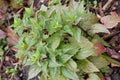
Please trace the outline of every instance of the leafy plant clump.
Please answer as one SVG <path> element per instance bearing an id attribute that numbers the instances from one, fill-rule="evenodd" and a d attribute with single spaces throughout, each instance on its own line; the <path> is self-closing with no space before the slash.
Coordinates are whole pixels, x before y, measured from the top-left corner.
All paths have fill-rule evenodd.
<path id="1" fill-rule="evenodd" d="M 29 75 L 28 79 L 30 79 L 36 76 L 40 73 L 40 80 L 84 80 L 84 74 L 88 74 L 88 80 L 98 80 L 102 79 L 96 74 L 100 73 L 100 69 L 108 65 L 109 63 L 101 56 L 100 55 L 105 51 L 100 51 L 104 49 L 100 47 L 99 46 L 100 42 L 98 41 L 99 37 L 100 36 L 94 35 L 99 32 L 109 33 L 109 32 L 103 25 L 98 23 L 98 21 L 97 17 L 93 14 L 87 11 L 85 11 L 84 6 L 83 8 L 84 3 L 83 1 L 77 3 L 71 0 L 71 1 L 68 6 L 58 4 L 58 5 L 49 6 L 48 8 L 43 5 L 42 5 L 40 10 L 36 12 L 33 11 L 33 7 L 32 6 L 29 8 L 25 8 L 25 12 L 23 18 L 21 19 L 15 16 L 14 23 L 12 26 L 17 34 L 19 35 L 19 41 L 17 46 L 18 50 L 17 56 L 19 57 L 22 62 L 24 66 L 29 65 L 30 65 L 30 67 L 28 75 Z"/>

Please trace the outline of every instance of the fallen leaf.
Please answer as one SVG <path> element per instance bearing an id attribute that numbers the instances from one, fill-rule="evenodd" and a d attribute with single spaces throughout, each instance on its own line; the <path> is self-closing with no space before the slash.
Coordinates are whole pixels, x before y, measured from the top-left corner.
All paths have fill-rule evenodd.
<path id="1" fill-rule="evenodd" d="M 0 0 L 0 13 L 2 9 L 5 13 L 7 11 L 9 4 L 6 0 Z"/>
<path id="2" fill-rule="evenodd" d="M 10 57 L 6 56 L 5 57 L 5 61 L 10 61 Z"/>
<path id="3" fill-rule="evenodd" d="M 109 13 L 114 16 L 118 16 L 119 15 L 115 12 L 117 11 L 114 11 Z"/>
<path id="4" fill-rule="evenodd" d="M 110 55 L 118 55 L 120 54 L 115 51 L 115 50 L 108 48 L 106 48 L 106 52 Z"/>
<path id="5" fill-rule="evenodd" d="M 103 23 L 105 27 L 111 29 L 109 28 L 114 28 L 120 21 L 120 16 L 114 15 L 109 15 L 105 16 L 101 18 L 101 22 Z"/>
<path id="6" fill-rule="evenodd" d="M 5 11 L 1 9 L 0 10 L 0 19 L 4 19 L 5 17 Z"/>
<path id="7" fill-rule="evenodd" d="M 111 67 L 120 67 L 120 65 L 113 63 L 111 63 Z"/>
<path id="8" fill-rule="evenodd" d="M 13 32 L 12 28 L 7 28 L 7 40 L 9 45 L 13 46 L 17 45 L 19 37 L 18 36 L 18 35 Z"/>
<path id="9" fill-rule="evenodd" d="M 106 76 L 105 75 L 105 80 L 111 80 L 111 78 Z"/>
<path id="10" fill-rule="evenodd" d="M 23 2 L 19 3 L 18 0 L 11 0 L 10 5 L 13 9 L 14 8 L 18 9 L 22 7 L 23 7 L 23 3 L 21 3 Z"/>
<path id="11" fill-rule="evenodd" d="M 106 52 L 113 58 L 119 60 L 120 56 L 120 54 L 114 50 L 109 48 L 106 48 Z"/>
<path id="12" fill-rule="evenodd" d="M 6 37 L 6 33 L 4 31 L 0 30 L 0 39 L 2 39 Z"/>

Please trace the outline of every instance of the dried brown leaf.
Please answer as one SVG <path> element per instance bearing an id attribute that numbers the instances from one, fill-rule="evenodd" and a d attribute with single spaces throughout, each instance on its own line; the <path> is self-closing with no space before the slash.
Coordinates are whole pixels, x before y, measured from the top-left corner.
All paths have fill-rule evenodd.
<path id="1" fill-rule="evenodd" d="M 101 18 L 101 22 L 105 25 L 106 28 L 112 28 L 116 26 L 120 21 L 120 16 L 114 15 L 108 15 L 106 16 L 105 16 Z"/>
<path id="2" fill-rule="evenodd" d="M 0 39 L 2 39 L 6 37 L 6 33 L 4 31 L 0 30 Z"/>
<path id="3" fill-rule="evenodd" d="M 18 35 L 13 32 L 12 28 L 7 28 L 7 37 L 8 35 L 7 40 L 9 45 L 13 46 L 17 45 L 19 37 L 18 36 Z"/>

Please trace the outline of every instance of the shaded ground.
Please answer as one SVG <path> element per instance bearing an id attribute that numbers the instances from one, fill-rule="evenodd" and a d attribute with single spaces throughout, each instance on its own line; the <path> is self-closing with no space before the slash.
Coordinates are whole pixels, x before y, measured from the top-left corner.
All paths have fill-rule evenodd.
<path id="1" fill-rule="evenodd" d="M 7 51 L 6 49 L 4 53 L 4 57 L 0 62 L 0 74 L 3 80 L 23 80 L 27 80 L 27 75 L 28 77 L 27 73 L 29 69 L 29 66 L 28 66 L 24 68 L 23 69 L 22 65 L 18 65 L 16 69 L 16 71 L 14 71 L 15 75 L 14 77 L 13 75 L 13 79 L 11 79 L 12 74 L 11 73 L 7 73 L 6 70 L 7 69 L 11 69 L 15 68 L 15 66 L 18 62 L 18 58 L 15 57 L 16 52 L 12 49 L 11 50 L 11 45 L 7 44 L 6 44 L 1 47 L 4 48 L 6 47 L 4 46 L 8 46 L 8 47 Z M 2 29 L 2 30 L 7 32 L 6 29 L 9 26 L 13 23 L 13 14 L 18 13 L 21 15 L 18 15 L 22 17 L 24 10 L 23 8 L 26 7 L 28 7 L 31 2 L 29 1 L 31 0 L 24 0 L 24 4 L 23 5 L 16 8 L 9 6 L 8 7 L 3 9 L 1 7 L 0 12 L 0 17 L 2 21 L 5 21 L 2 23 L 0 23 L 0 29 Z M 99 4 L 98 8 L 95 8 L 91 6 L 86 6 L 86 9 L 88 9 L 93 12 L 100 15 L 100 16 L 104 16 L 112 13 L 116 13 L 116 14 L 120 15 L 120 0 L 113 0 L 111 3 L 110 0 L 101 0 L 100 2 L 99 0 L 98 6 Z M 104 40 L 110 44 L 112 46 L 108 47 L 114 52 L 117 54 L 111 54 L 110 52 L 110 56 L 115 59 L 119 61 L 120 61 L 120 24 L 117 25 L 117 26 L 112 29 L 110 29 L 111 34 L 108 35 L 102 34 L 99 35 L 104 38 Z M 109 75 L 111 76 L 111 80 L 120 80 L 120 68 L 115 65 L 111 64 L 113 65 L 110 65 L 111 69 L 110 68 Z M 48 1 L 46 0 L 42 1 L 44 0 L 33 0 L 35 1 L 34 6 L 35 10 L 37 11 L 40 7 L 40 6 L 43 2 L 46 6 Z M 10 3 L 9 1 L 7 2 L 3 0 L 4 4 L 8 4 Z M 62 0 L 62 4 L 65 4 L 65 0 Z M 30 80 L 39 80 L 36 78 L 32 79 Z M 91 0 L 92 4 L 94 0 Z M 110 2 L 110 4 L 106 5 L 106 4 Z M 101 9 L 104 7 L 104 10 Z"/>

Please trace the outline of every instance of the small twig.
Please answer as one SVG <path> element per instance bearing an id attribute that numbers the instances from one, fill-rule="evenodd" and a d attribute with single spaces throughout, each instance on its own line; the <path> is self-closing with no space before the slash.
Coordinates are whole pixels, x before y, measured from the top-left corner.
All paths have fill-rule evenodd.
<path id="1" fill-rule="evenodd" d="M 99 8 L 92 7 L 90 6 L 86 6 L 86 9 L 89 10 L 95 10 L 95 12 L 99 10 Z"/>
<path id="2" fill-rule="evenodd" d="M 101 17 L 105 16 L 104 15 L 104 13 L 102 7 L 102 3 L 101 2 L 99 3 L 100 13 Z"/>
<path id="3" fill-rule="evenodd" d="M 105 11 L 110 7 L 110 4 L 115 0 L 108 0 L 106 4 L 104 5 L 102 9 Z"/>
<path id="4" fill-rule="evenodd" d="M 81 27 L 79 23 L 76 25 L 76 26 L 80 28 L 86 35 L 92 38 L 94 37 L 90 35 L 89 34 L 89 33 Z"/>
<path id="5" fill-rule="evenodd" d="M 108 40 L 112 38 L 114 36 L 120 33 L 120 31 L 112 33 L 111 34 L 104 37 L 103 38 L 104 40 Z"/>
<path id="6" fill-rule="evenodd" d="M 20 14 L 20 12 L 22 12 L 24 8 L 22 8 L 16 12 L 18 13 L 16 14 Z"/>

